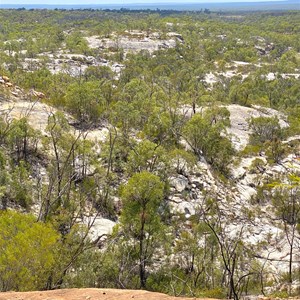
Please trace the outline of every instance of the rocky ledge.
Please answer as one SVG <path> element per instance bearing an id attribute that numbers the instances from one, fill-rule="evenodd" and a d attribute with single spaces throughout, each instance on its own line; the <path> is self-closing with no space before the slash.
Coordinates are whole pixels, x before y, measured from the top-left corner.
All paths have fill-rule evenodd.
<path id="1" fill-rule="evenodd" d="M 61 289 L 63 290 L 46 291 L 24 292 L 14 292 L 0 293 L 0 300 L 128 300 L 126 299 L 145 300 L 184 300 L 192 299 L 196 300 L 201 298 L 181 298 L 169 296 L 164 294 L 145 291 L 139 290 L 128 290 L 106 289 Z M 203 298 L 202 298 L 202 300 L 207 300 Z"/>

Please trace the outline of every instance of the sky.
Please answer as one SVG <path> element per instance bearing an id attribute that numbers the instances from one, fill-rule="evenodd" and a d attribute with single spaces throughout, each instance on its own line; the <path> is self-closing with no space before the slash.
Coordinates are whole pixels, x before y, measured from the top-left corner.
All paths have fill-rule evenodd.
<path id="1" fill-rule="evenodd" d="M 58 0 L 0 0 L 0 4 L 42 4 L 49 5 L 53 4 L 74 5 L 87 5 L 91 4 L 95 5 L 108 4 L 128 4 L 132 3 L 136 4 L 138 3 L 142 4 L 153 3 L 210 3 L 215 3 L 238 2 L 260 2 L 275 1 L 273 0 L 188 0 L 184 1 L 176 0 L 62 0 L 64 1 Z"/>

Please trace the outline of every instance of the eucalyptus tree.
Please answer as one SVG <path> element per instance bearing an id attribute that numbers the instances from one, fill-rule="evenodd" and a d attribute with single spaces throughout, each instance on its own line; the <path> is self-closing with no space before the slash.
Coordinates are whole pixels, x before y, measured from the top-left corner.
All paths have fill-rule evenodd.
<path id="1" fill-rule="evenodd" d="M 164 228 L 159 211 L 164 195 L 164 184 L 160 181 L 159 177 L 144 170 L 143 172 L 134 174 L 129 180 L 127 184 L 121 189 L 121 195 L 123 206 L 120 222 L 120 230 L 123 231 L 129 245 L 132 249 L 132 254 L 136 259 L 136 265 L 138 268 L 140 287 L 143 289 L 147 287 L 147 278 L 150 271 L 149 268 L 153 263 L 154 254 L 159 250 L 159 246 Z"/>
<path id="2" fill-rule="evenodd" d="M 296 264 L 294 255 L 296 254 L 296 248 L 297 240 L 299 243 L 300 223 L 300 176 L 296 173 L 291 173 L 285 178 L 281 178 L 281 180 L 273 183 L 268 186 L 273 188 L 274 192 L 272 196 L 273 208 L 275 213 L 277 217 L 283 225 L 283 229 L 287 243 L 288 243 L 289 249 L 288 276 L 288 282 L 290 286 L 289 293 L 290 295 L 291 291 L 291 286 L 293 282 L 293 272 L 296 268 L 294 267 Z"/>
<path id="3" fill-rule="evenodd" d="M 234 150 L 229 139 L 225 136 L 225 126 L 229 126 L 229 111 L 225 108 L 218 108 L 218 107 L 211 110 L 207 109 L 201 114 L 197 113 L 186 123 L 183 129 L 183 136 L 198 157 L 204 156 L 207 161 L 214 167 L 221 171 L 225 171 L 228 164 L 231 160 Z"/>

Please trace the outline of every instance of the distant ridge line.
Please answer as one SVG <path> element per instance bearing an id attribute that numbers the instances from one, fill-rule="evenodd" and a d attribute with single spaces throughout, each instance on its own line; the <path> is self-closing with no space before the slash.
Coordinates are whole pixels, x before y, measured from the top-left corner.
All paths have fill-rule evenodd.
<path id="1" fill-rule="evenodd" d="M 65 9 L 69 10 L 76 9 L 107 9 L 118 10 L 122 8 L 130 10 L 164 10 L 187 11 L 199 11 L 205 9 L 209 9 L 212 11 L 253 11 L 296 10 L 300 10 L 300 0 L 272 1 L 250 2 L 233 2 L 221 3 L 223 2 L 215 3 L 180 3 L 176 2 L 172 3 L 149 3 L 111 4 L 96 4 L 74 5 L 62 5 L 40 4 L 2 4 L 0 0 L 0 9 L 18 9 L 22 8 L 29 9 Z"/>

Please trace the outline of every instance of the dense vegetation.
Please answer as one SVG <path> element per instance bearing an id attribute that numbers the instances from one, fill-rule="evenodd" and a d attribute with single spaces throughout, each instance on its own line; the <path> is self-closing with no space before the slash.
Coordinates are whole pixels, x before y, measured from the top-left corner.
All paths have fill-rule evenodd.
<path id="1" fill-rule="evenodd" d="M 230 186 L 230 165 L 247 156 L 265 151 L 269 163 L 278 163 L 298 147 L 288 148 L 282 141 L 290 136 L 300 134 L 300 79 L 288 74 L 300 73 L 300 12 L 225 14 L 208 13 L 120 12 L 96 11 L 0 10 L 0 75 L 4 75 L 26 92 L 25 100 L 38 101 L 29 91 L 35 90 L 44 93 L 43 101 L 59 110 L 49 114 L 48 124 L 44 132 L 31 127 L 26 117 L 12 120 L 7 112 L 0 115 L 0 263 L 0 290 L 48 289 L 66 287 L 98 287 L 143 288 L 178 295 L 228 297 L 238 299 L 244 293 L 266 293 L 265 286 L 273 284 L 263 264 L 256 259 L 262 243 L 252 250 L 242 239 L 243 226 L 233 239 L 228 234 L 223 217 L 224 211 L 213 191 L 207 189 L 203 204 L 187 223 L 184 215 L 173 215 L 168 198 L 171 193 L 169 178 L 181 174 L 185 175 L 204 159 L 219 180 Z M 265 193 L 272 188 L 271 197 L 276 209 L 274 213 L 283 223 L 290 247 L 290 266 L 288 274 L 283 274 L 282 282 L 290 283 L 300 278 L 300 267 L 295 268 L 292 253 L 300 250 L 294 246 L 294 238 L 300 231 L 299 174 L 264 185 Z M 226 129 L 230 124 L 228 104 L 238 104 L 244 106 L 258 105 L 277 110 L 288 116 L 289 128 L 281 128 L 277 117 L 252 118 L 249 122 L 252 132 L 249 145 L 242 151 L 235 150 Z M 176 46 L 150 52 L 146 50 L 125 53 L 123 47 L 91 48 L 86 38 L 95 35 L 117 41 L 131 30 L 139 31 L 142 39 L 155 32 L 159 33 L 158 39 L 165 40 L 170 32 L 177 32 Z M 80 64 L 89 64 L 76 77 L 66 63 L 60 72 L 49 72 L 49 54 L 60 60 L 65 52 Z M 119 221 L 112 234 L 92 241 L 89 232 L 98 216 Z M 107 66 L 86 63 L 90 56 L 123 65 L 119 74 Z M 88 138 L 90 130 L 106 128 L 106 139 L 95 141 Z M 10 98 L 3 84 L 0 88 L 0 104 Z M 219 75 L 215 83 L 209 83 L 205 77 L 212 72 Z M 259 168 L 264 163 L 256 159 L 253 169 Z M 227 71 L 235 72 L 232 77 L 225 76 Z M 275 78 L 267 79 L 270 72 Z"/>

